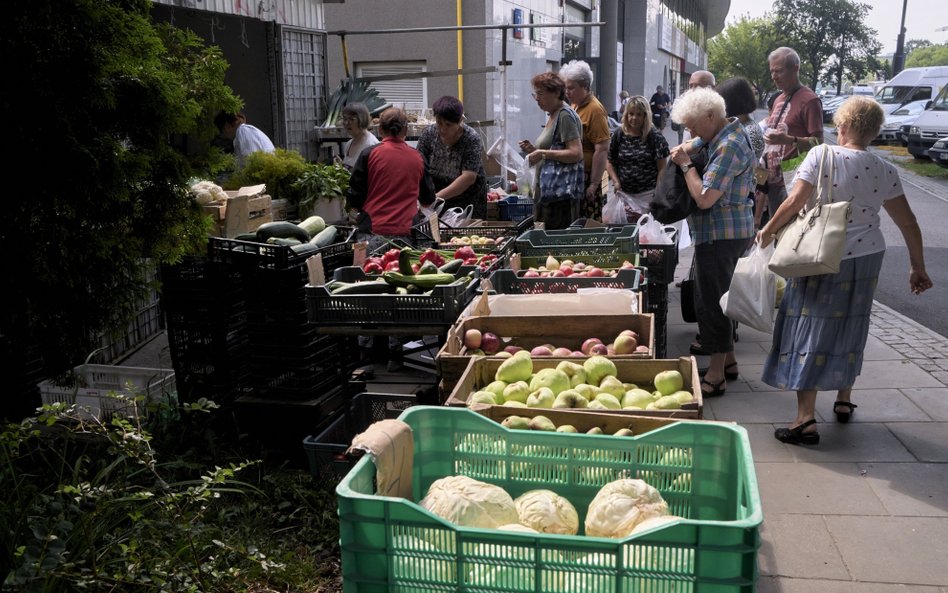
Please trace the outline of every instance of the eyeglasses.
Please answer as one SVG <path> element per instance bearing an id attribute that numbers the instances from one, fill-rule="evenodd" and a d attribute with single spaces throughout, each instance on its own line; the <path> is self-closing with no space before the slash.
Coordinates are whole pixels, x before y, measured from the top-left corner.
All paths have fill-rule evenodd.
<path id="1" fill-rule="evenodd" d="M 353 117 L 347 117 L 347 116 L 342 118 L 342 122 L 346 123 L 350 123 L 357 122 L 359 118 Z"/>
<path id="2" fill-rule="evenodd" d="M 531 95 L 533 99 L 538 99 L 540 95 L 541 96 L 546 94 L 547 93 L 543 90 L 536 90 L 538 91 L 534 91 Z"/>

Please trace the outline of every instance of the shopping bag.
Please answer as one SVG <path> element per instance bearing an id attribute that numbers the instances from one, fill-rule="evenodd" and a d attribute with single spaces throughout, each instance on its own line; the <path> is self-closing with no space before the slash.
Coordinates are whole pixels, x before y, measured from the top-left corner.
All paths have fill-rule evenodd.
<path id="1" fill-rule="evenodd" d="M 692 263 L 690 268 L 688 277 L 682 281 L 680 298 L 681 302 L 681 315 L 684 322 L 691 323 L 697 323 L 697 316 L 695 284 L 695 261 L 693 258 Z"/>
<path id="2" fill-rule="evenodd" d="M 738 260 L 728 290 L 720 299 L 721 308 L 728 318 L 763 332 L 772 333 L 774 324 L 774 305 L 776 297 L 776 275 L 767 267 L 774 250 L 773 243 L 766 248 L 762 248 L 755 242 L 751 247 L 747 255 Z"/>
<path id="3" fill-rule="evenodd" d="M 645 214 L 637 221 L 637 234 L 639 244 L 669 245 L 675 242 L 666 230 L 665 226 L 655 219 L 649 214 Z"/>
<path id="4" fill-rule="evenodd" d="M 628 223 L 628 216 L 625 209 L 625 205 L 623 200 L 615 191 L 611 181 L 608 186 L 606 202 L 602 211 L 602 222 L 606 224 L 621 224 L 623 225 Z"/>

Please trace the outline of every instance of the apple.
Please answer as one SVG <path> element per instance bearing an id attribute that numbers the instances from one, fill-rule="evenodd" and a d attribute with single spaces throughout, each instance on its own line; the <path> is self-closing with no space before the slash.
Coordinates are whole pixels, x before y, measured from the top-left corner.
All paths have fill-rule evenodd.
<path id="1" fill-rule="evenodd" d="M 572 351 L 570 355 L 572 357 L 584 357 L 587 355 L 581 351 Z"/>
<path id="2" fill-rule="evenodd" d="M 492 332 L 484 332 L 481 336 L 481 348 L 489 355 L 496 353 L 500 350 L 501 342 L 499 337 Z"/>
<path id="3" fill-rule="evenodd" d="M 523 277 L 527 277 L 531 278 L 540 277 L 540 273 L 535 270 L 531 269 L 524 272 Z"/>
<path id="4" fill-rule="evenodd" d="M 580 349 L 583 353 L 588 355 L 590 350 L 594 345 L 598 344 L 602 344 L 602 341 L 598 338 L 587 338 L 582 344 Z"/>
<path id="5" fill-rule="evenodd" d="M 524 349 L 520 347 L 513 345 L 508 345 L 504 347 L 504 351 L 510 353 L 511 355 L 515 354 L 520 351 Z"/>
<path id="6" fill-rule="evenodd" d="M 607 350 L 607 355 L 615 355 L 616 353 L 614 346 L 610 344 L 606 346 Z"/>
<path id="7" fill-rule="evenodd" d="M 559 272 L 561 272 L 563 276 L 570 276 L 573 272 L 573 270 L 571 266 L 567 265 L 561 265 L 559 269 Z"/>
<path id="8" fill-rule="evenodd" d="M 533 348 L 530 352 L 531 356 L 552 356 L 552 350 L 546 346 L 538 346 Z"/>
<path id="9" fill-rule="evenodd" d="M 464 345 L 469 349 L 476 349 L 481 347 L 482 339 L 482 335 L 480 331 L 474 328 L 466 330 L 464 337 Z"/>
<path id="10" fill-rule="evenodd" d="M 656 374 L 653 381 L 657 390 L 664 396 L 671 394 L 682 389 L 684 383 L 683 378 L 680 372 L 676 370 L 662 371 Z"/>
<path id="11" fill-rule="evenodd" d="M 561 347 L 557 347 L 552 351 L 551 355 L 557 357 L 566 357 L 571 356 L 572 352 L 569 348 Z"/>
<path id="12" fill-rule="evenodd" d="M 625 260 L 620 267 L 623 269 L 633 268 L 636 266 L 627 260 Z"/>
<path id="13" fill-rule="evenodd" d="M 605 272 L 600 268 L 596 267 L 592 267 L 592 268 L 588 270 L 588 277 L 605 277 Z"/>
<path id="14" fill-rule="evenodd" d="M 633 353 L 638 345 L 637 340 L 635 337 L 628 335 L 620 335 L 616 339 L 613 345 L 613 348 L 616 354 L 629 354 Z M 485 347 L 485 352 L 487 351 Z"/>
<path id="15" fill-rule="evenodd" d="M 644 345 L 638 345 L 635 350 L 636 353 L 647 353 L 650 351 L 649 350 L 648 346 Z"/>
<path id="16" fill-rule="evenodd" d="M 550 276 L 553 277 L 565 277 L 566 275 L 562 270 L 558 269 L 557 270 L 551 273 Z"/>
<path id="17" fill-rule="evenodd" d="M 591 355 L 605 355 L 609 354 L 608 347 L 600 342 L 601 343 L 593 344 L 591 347 L 588 354 Z"/>
<path id="18" fill-rule="evenodd" d="M 578 271 L 582 271 L 586 269 L 586 264 L 582 262 L 577 262 L 572 266 L 573 270 Z"/>
<path id="19" fill-rule="evenodd" d="M 625 329 L 625 330 L 620 331 L 619 336 L 630 336 L 636 339 L 638 341 L 639 337 L 638 333 L 633 330 L 629 329 Z"/>

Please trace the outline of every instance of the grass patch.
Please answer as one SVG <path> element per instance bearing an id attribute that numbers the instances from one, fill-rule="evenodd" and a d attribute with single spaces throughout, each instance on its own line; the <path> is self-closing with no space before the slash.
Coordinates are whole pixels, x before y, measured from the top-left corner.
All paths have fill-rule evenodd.
<path id="1" fill-rule="evenodd" d="M 918 175 L 931 178 L 943 179 L 948 180 L 948 169 L 928 161 L 913 161 L 898 162 L 898 164 Z"/>

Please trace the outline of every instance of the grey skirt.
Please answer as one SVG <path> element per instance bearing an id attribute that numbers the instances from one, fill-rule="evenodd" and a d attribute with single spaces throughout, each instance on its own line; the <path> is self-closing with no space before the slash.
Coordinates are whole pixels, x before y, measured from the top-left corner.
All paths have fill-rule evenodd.
<path id="1" fill-rule="evenodd" d="M 843 261 L 838 273 L 792 279 L 788 280 L 775 323 L 772 347 L 764 366 L 762 379 L 766 384 L 780 389 L 829 391 L 850 388 L 861 371 L 864 351 L 867 340 L 874 294 L 884 255 L 884 251 Z"/>

